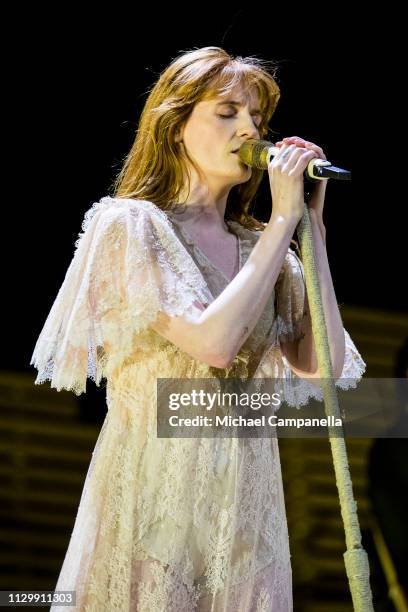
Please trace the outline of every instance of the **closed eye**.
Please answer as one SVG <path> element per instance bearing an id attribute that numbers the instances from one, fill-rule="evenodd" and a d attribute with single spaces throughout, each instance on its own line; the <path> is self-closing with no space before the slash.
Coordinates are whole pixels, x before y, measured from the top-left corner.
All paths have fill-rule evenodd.
<path id="1" fill-rule="evenodd" d="M 235 114 L 230 115 L 226 115 L 218 114 L 219 117 L 224 118 L 230 118 L 235 117 Z M 255 123 L 256 127 L 259 127 L 260 121 L 258 125 L 254 120 L 254 125 Z M 258 117 L 260 116 L 258 115 L 257 115 Z"/>

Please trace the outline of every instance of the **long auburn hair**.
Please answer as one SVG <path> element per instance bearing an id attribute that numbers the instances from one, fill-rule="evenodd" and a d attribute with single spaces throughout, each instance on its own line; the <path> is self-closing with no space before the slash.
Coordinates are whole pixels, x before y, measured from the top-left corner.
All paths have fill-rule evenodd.
<path id="1" fill-rule="evenodd" d="M 177 132 L 188 118 L 195 104 L 212 96 L 229 94 L 238 84 L 246 91 L 253 86 L 257 88 L 262 116 L 258 129 L 261 140 L 271 131 L 268 125 L 280 98 L 280 90 L 275 80 L 277 69 L 276 63 L 252 56 L 244 57 L 233 57 L 220 47 L 209 46 L 186 52 L 175 58 L 163 72 L 151 89 L 140 118 L 134 142 L 113 185 L 113 197 L 149 200 L 164 210 L 174 210 L 185 181 L 190 184 L 187 168 L 176 141 Z M 238 222 L 249 229 L 263 230 L 265 226 L 248 212 L 262 179 L 263 171 L 253 168 L 251 178 L 245 183 L 233 186 L 229 193 L 226 205 L 225 218 Z"/>

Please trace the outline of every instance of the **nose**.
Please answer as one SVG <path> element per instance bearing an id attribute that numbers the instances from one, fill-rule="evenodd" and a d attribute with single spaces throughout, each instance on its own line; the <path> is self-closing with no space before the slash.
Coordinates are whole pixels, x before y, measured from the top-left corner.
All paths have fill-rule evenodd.
<path id="1" fill-rule="evenodd" d="M 259 138 L 259 132 L 257 127 L 254 123 L 253 117 L 249 113 L 245 112 L 242 115 L 238 123 L 237 131 L 237 135 L 242 138 L 244 135 L 248 138 Z"/>

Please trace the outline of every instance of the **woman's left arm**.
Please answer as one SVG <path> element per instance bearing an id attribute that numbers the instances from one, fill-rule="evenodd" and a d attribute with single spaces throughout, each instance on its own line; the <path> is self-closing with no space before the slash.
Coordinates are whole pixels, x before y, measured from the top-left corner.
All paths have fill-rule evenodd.
<path id="1" fill-rule="evenodd" d="M 326 230 L 323 220 L 323 211 L 327 180 L 312 184 L 314 188 L 309 199 L 308 208 L 312 229 L 313 240 L 316 259 L 316 264 L 327 331 L 334 377 L 336 379 L 340 378 L 343 369 L 345 357 L 345 338 L 343 324 L 337 302 L 329 265 L 326 247 Z M 305 304 L 302 328 L 303 337 L 295 343 L 282 343 L 282 348 L 291 368 L 297 376 L 308 378 L 319 378 L 316 353 L 313 338 L 309 305 L 306 290 L 305 293 Z M 294 144 L 315 150 L 317 158 L 326 159 L 321 147 L 297 137 L 283 139 L 284 144 Z"/>

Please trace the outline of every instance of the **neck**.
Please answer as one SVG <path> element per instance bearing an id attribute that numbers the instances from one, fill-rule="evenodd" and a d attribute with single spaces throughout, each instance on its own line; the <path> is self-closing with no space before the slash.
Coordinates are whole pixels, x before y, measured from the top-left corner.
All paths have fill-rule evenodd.
<path id="1" fill-rule="evenodd" d="M 204 229 L 210 230 L 210 229 L 223 231 L 228 230 L 224 220 L 227 200 L 230 188 L 225 186 L 218 188 L 212 187 L 196 182 L 191 184 L 190 194 L 186 195 L 186 191 L 182 191 L 179 198 L 180 204 L 179 203 L 180 212 L 176 213 L 177 219 L 186 223 L 190 227 L 194 227 L 197 223 Z"/>

